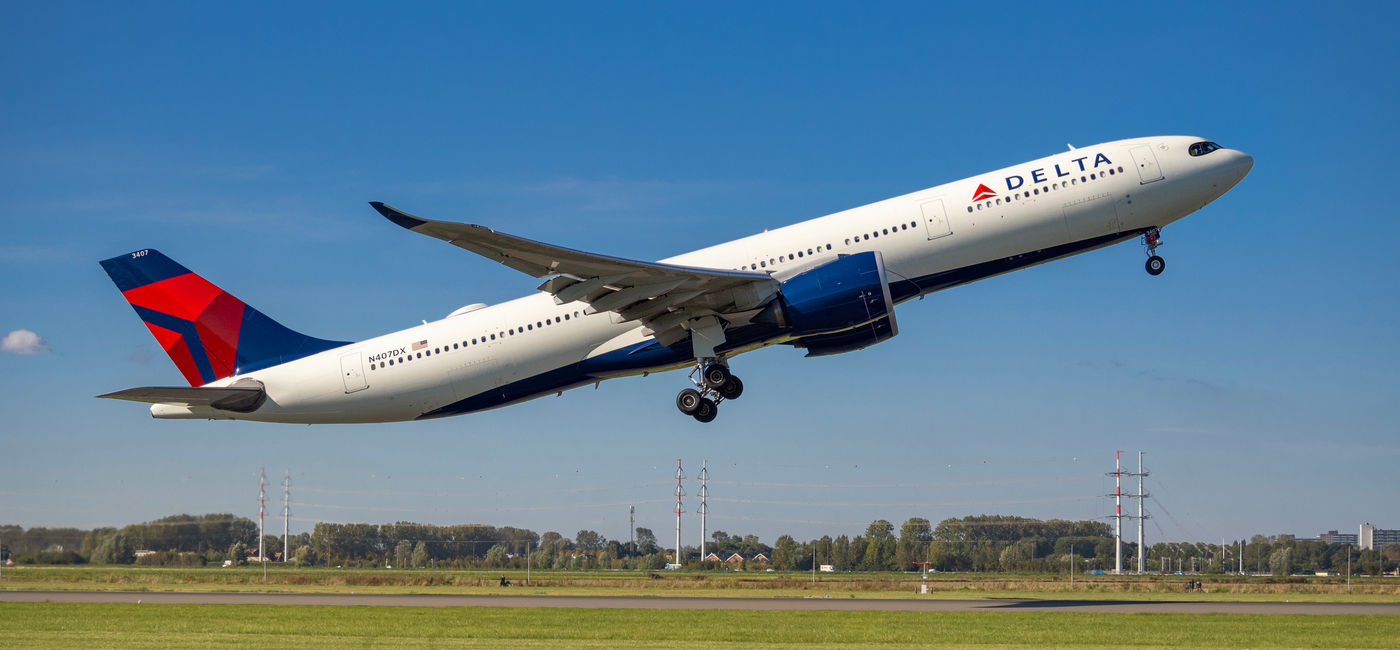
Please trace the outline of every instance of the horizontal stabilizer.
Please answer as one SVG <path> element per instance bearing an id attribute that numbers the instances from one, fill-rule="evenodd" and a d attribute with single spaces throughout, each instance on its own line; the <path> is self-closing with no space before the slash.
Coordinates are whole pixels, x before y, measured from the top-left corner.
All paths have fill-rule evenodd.
<path id="1" fill-rule="evenodd" d="M 205 406 L 222 410 L 244 413 L 255 411 L 266 399 L 266 390 L 260 384 L 222 387 L 136 387 L 101 395 L 97 397 L 161 404 L 178 404 L 188 406 Z"/>

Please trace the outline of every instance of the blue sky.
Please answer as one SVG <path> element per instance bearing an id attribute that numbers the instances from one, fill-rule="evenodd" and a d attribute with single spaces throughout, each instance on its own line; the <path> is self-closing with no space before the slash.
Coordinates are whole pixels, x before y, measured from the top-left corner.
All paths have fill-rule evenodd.
<path id="1" fill-rule="evenodd" d="M 0 50 L 0 187 L 8 203 L 0 243 L 0 334 L 25 328 L 42 337 L 48 351 L 0 354 L 0 521 L 29 525 L 117 525 L 181 512 L 256 515 L 257 468 L 293 473 L 295 530 L 323 521 L 487 523 L 627 538 L 627 505 L 664 540 L 671 539 L 675 459 L 692 478 L 710 460 L 711 528 L 772 538 L 861 532 L 870 521 L 992 513 L 1088 519 L 1109 514 L 1113 450 L 1147 451 L 1152 539 L 1210 540 L 1400 524 L 1396 501 L 1399 275 L 1393 262 L 1397 84 L 1396 4 L 1218 3 L 1167 7 L 901 4 L 741 3 L 680 7 L 578 3 L 499 4 L 10 3 L 1 11 L 10 30 Z M 1152 279 L 1131 243 L 944 292 L 900 307 L 901 336 L 859 353 L 809 360 L 787 347 L 744 355 L 733 364 L 748 390 L 708 427 L 677 415 L 671 402 L 683 373 L 620 380 L 507 409 L 431 422 L 350 427 L 151 420 L 143 406 L 91 398 L 122 387 L 181 383 L 181 378 L 96 264 L 100 258 L 156 247 L 291 327 L 322 338 L 359 339 L 410 326 L 472 302 L 498 302 L 531 292 L 537 280 L 386 223 L 365 204 L 376 199 L 428 217 L 469 221 L 575 248 L 651 260 L 1087 144 L 1153 134 L 1197 134 L 1253 154 L 1254 172 L 1222 199 L 1164 231 L 1167 273 Z M 696 517 L 686 515 L 686 543 L 698 542 Z"/>

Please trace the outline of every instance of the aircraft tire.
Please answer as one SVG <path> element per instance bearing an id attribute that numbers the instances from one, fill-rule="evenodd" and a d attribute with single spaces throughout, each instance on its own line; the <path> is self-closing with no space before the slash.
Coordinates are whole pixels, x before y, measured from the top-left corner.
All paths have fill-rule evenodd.
<path id="1" fill-rule="evenodd" d="M 707 366 L 704 370 L 703 375 L 704 382 L 707 387 L 714 388 L 718 388 L 724 385 L 732 376 L 727 367 L 716 364 Z"/>
<path id="2" fill-rule="evenodd" d="M 1163 258 L 1159 256 L 1153 255 L 1147 261 L 1145 267 L 1148 273 L 1153 276 L 1161 275 L 1165 268 L 1165 262 Z"/>
<path id="3" fill-rule="evenodd" d="M 729 379 L 717 389 L 720 395 L 727 400 L 731 400 L 736 399 L 742 395 L 743 389 L 743 383 L 739 378 L 731 375 Z"/>
<path id="4" fill-rule="evenodd" d="M 694 415 L 701 406 L 706 401 L 697 390 L 690 388 L 679 391 L 676 400 L 676 406 L 683 414 L 690 415 Z"/>
<path id="5" fill-rule="evenodd" d="M 717 416 L 718 412 L 717 405 L 712 401 L 707 398 L 702 398 L 699 406 L 692 415 L 698 422 L 707 423 L 713 421 Z"/>

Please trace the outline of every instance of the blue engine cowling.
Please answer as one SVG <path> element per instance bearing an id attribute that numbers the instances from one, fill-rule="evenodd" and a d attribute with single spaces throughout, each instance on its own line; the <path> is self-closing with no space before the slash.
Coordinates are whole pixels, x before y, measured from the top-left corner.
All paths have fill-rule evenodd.
<path id="1" fill-rule="evenodd" d="M 859 350 L 891 338 L 898 333 L 897 326 L 892 315 L 840 333 L 806 337 L 793 342 L 793 346 L 807 349 L 807 357 L 832 355 Z"/>
<path id="2" fill-rule="evenodd" d="M 845 256 L 797 275 L 780 283 L 781 324 L 790 329 L 792 333 L 821 346 L 824 340 L 844 349 L 831 351 L 826 354 L 861 348 L 898 334 L 893 311 L 894 306 L 881 254 L 877 250 Z M 851 347 L 860 341 L 841 334 L 861 328 L 862 332 L 853 332 L 853 336 L 870 338 L 867 342 Z M 877 328 L 861 327 L 878 322 L 884 322 L 886 332 L 882 337 Z M 800 341 L 795 344 L 811 348 Z"/>

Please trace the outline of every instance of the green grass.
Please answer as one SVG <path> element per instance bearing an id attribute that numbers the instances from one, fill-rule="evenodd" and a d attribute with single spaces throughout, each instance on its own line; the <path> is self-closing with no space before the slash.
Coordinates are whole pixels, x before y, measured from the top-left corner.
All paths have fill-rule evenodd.
<path id="1" fill-rule="evenodd" d="M 1316 616 L 1143 614 L 1056 612 L 891 612 L 457 608 L 13 603 L 0 605 L 0 620 L 6 621 L 3 645 L 14 647 L 305 647 L 453 646 L 458 647 L 676 647 L 875 646 L 901 644 L 1004 647 L 1127 646 L 1143 648 L 1331 647 L 1392 648 L 1400 636 L 1400 617 L 1352 615 Z"/>
<path id="2" fill-rule="evenodd" d="M 324 593 L 421 593 L 446 594 L 521 593 L 547 595 L 800 597 L 814 595 L 847 598 L 1018 598 L 1246 601 L 1400 602 L 1400 578 L 1355 579 L 1350 590 L 1342 578 L 1312 578 L 1296 581 L 1275 581 L 1268 578 L 1204 577 L 1208 592 L 1185 593 L 1183 576 L 1089 576 L 1078 578 L 1072 587 L 1066 576 L 1035 574 L 938 574 L 930 578 L 931 595 L 918 596 L 919 575 L 895 573 L 822 574 L 815 585 L 810 582 L 810 574 L 738 572 L 535 571 L 530 586 L 524 586 L 524 570 L 475 571 L 270 567 L 265 581 L 260 567 L 211 568 L 175 568 L 79 565 L 6 567 L 0 582 L 0 590 L 196 591 L 234 591 Z M 504 574 L 518 586 L 503 591 L 496 582 Z"/>

